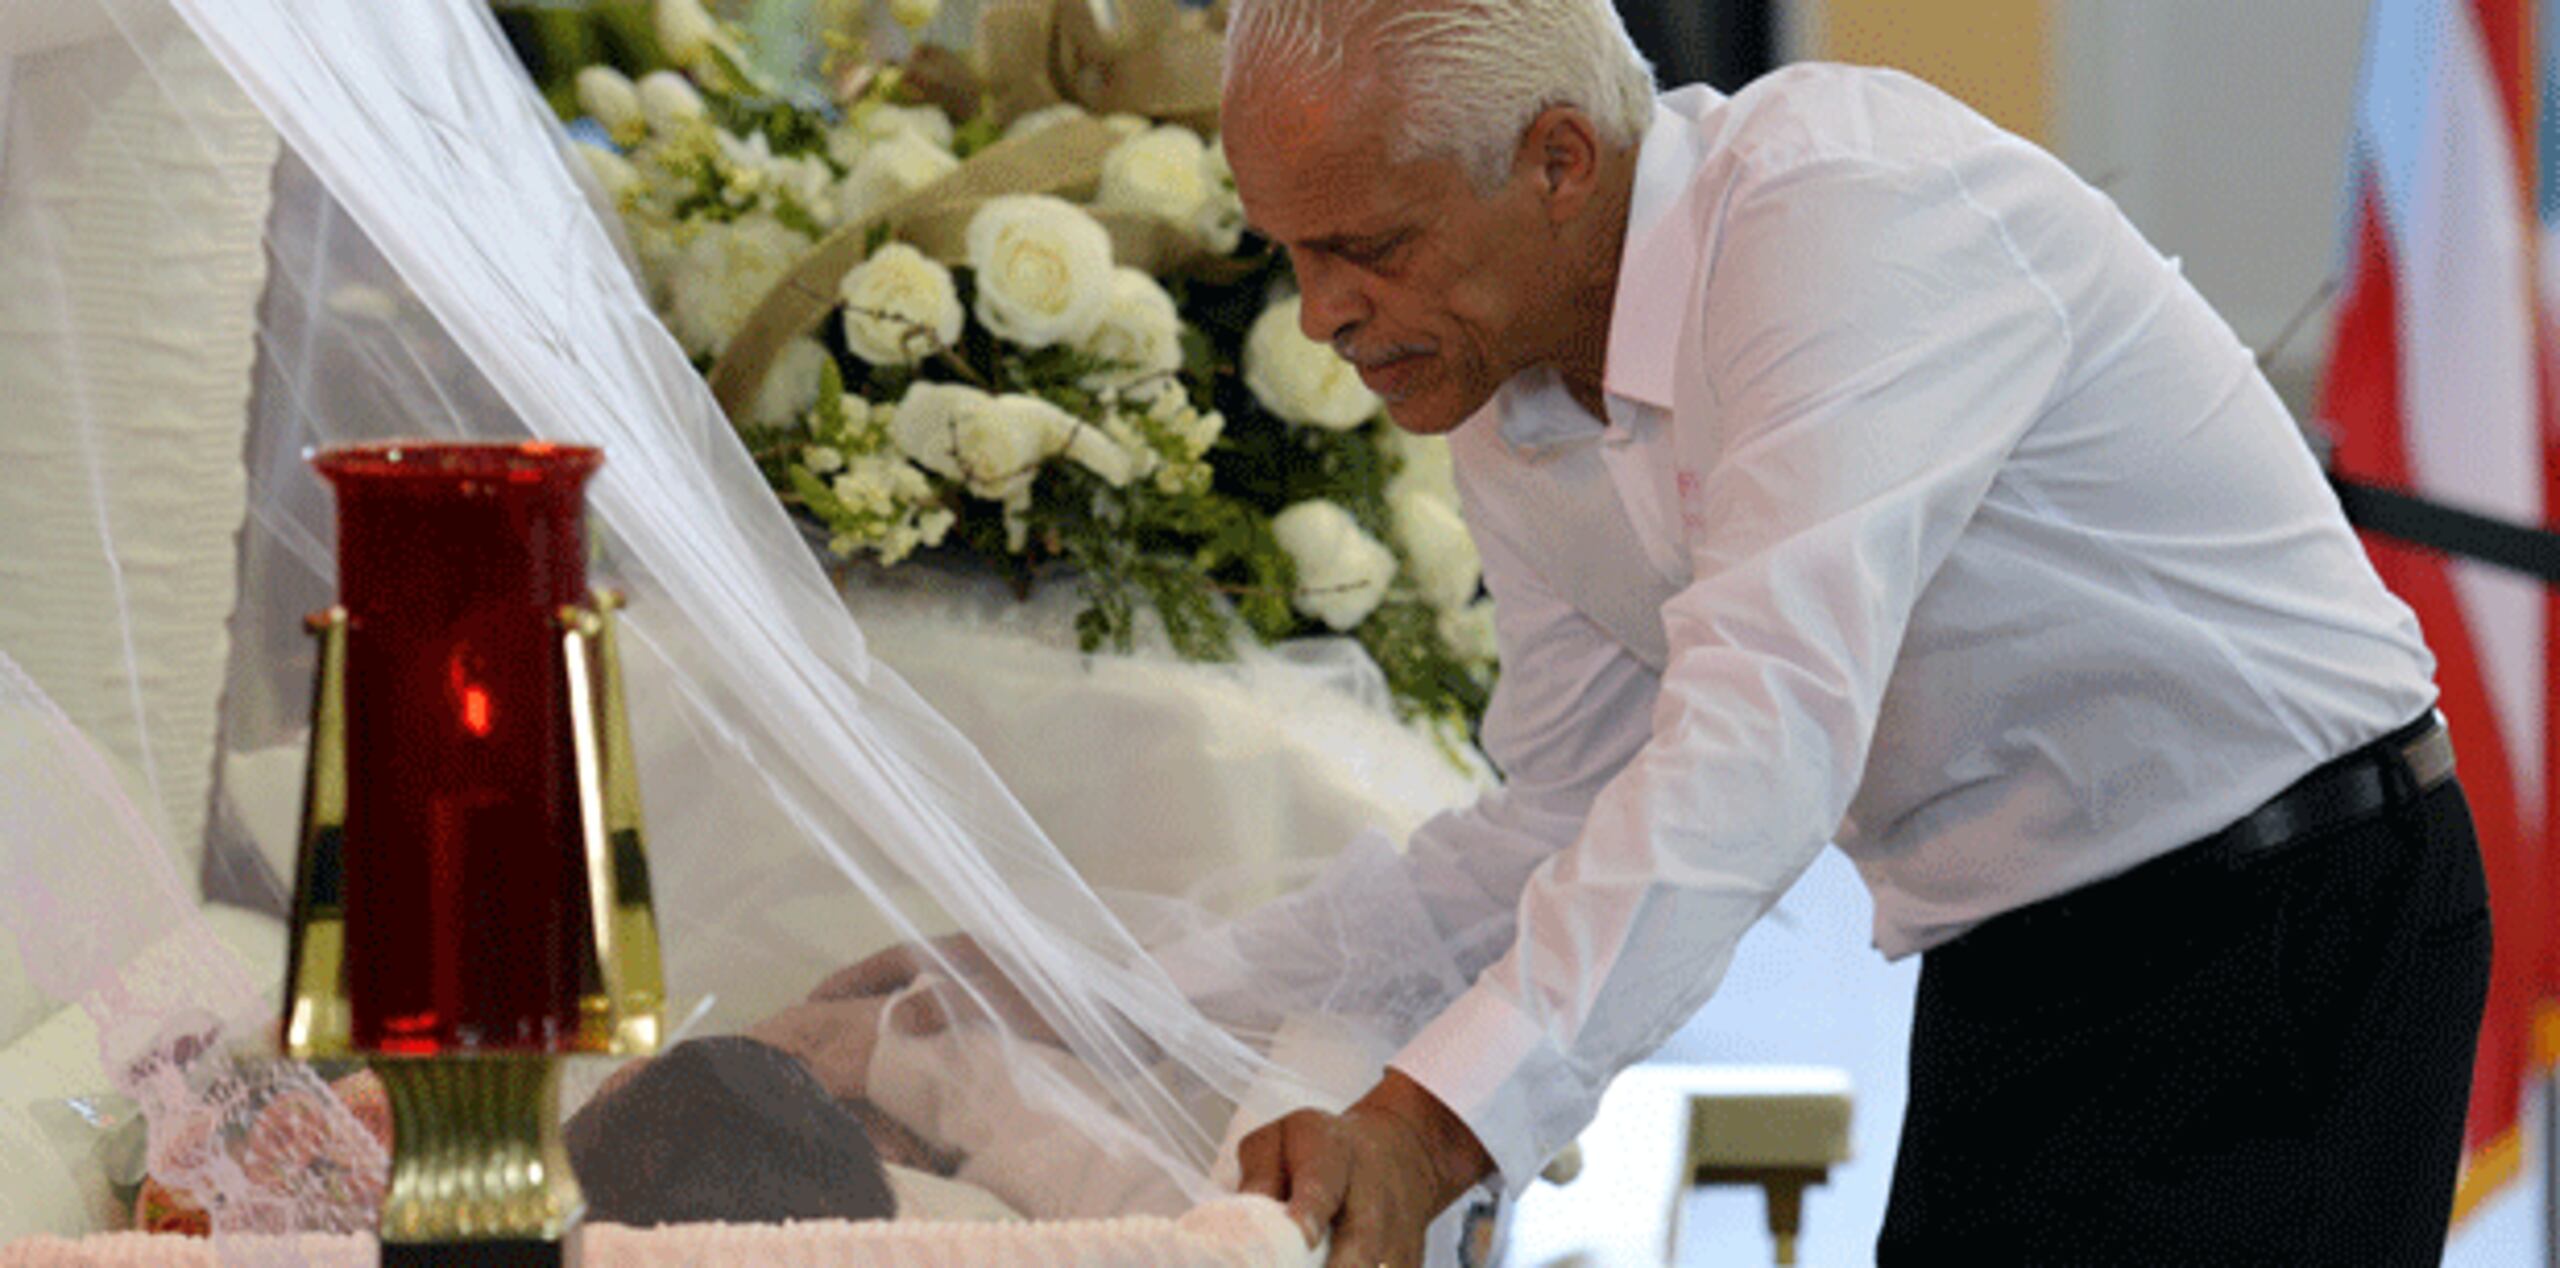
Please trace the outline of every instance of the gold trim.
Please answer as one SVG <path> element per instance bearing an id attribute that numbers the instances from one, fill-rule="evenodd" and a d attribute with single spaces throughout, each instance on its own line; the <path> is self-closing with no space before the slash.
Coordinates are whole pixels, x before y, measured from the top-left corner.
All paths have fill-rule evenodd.
<path id="1" fill-rule="evenodd" d="M 2531 1037 L 2532 1073 L 2549 1072 L 2560 1060 L 2560 999 L 2547 999 L 2535 1005 L 2530 1031 Z"/>
<path id="2" fill-rule="evenodd" d="M 424 1058 L 379 1058 L 369 1064 L 383 1079 L 395 1118 L 393 1169 L 382 1212 L 381 1238 L 390 1244 L 560 1239 L 584 1202 L 562 1143 L 558 1113 L 559 1059 L 548 1055 L 475 1054 Z"/>
<path id="3" fill-rule="evenodd" d="M 659 1047 L 665 994 L 662 955 L 654 919 L 653 894 L 645 845 L 645 825 L 619 644 L 618 613 L 625 601 L 618 592 L 599 588 L 594 595 L 595 716 L 601 742 L 604 827 L 610 859 L 602 901 L 610 911 L 617 991 L 611 998 L 615 1026 L 611 1050 L 620 1056 L 654 1053 Z"/>
<path id="4" fill-rule="evenodd" d="M 343 981 L 344 923 L 342 854 L 348 790 L 346 755 L 346 665 L 350 618 L 344 606 L 333 606 L 306 619 L 306 627 L 319 641 L 312 708 L 313 725 L 306 770 L 305 797 L 289 932 L 283 1047 L 287 1055 L 300 1059 L 345 1056 L 351 1048 L 351 1020 Z"/>
<path id="5" fill-rule="evenodd" d="M 577 794 L 579 827 L 586 867 L 586 895 L 596 976 L 592 991 L 581 999 L 577 1047 L 591 1052 L 609 1049 L 615 1028 L 614 1011 L 620 996 L 620 973 L 614 938 L 609 844 L 606 837 L 601 748 L 596 719 L 597 701 L 591 677 L 589 640 L 600 619 L 584 609 L 568 605 L 558 613 Z"/>

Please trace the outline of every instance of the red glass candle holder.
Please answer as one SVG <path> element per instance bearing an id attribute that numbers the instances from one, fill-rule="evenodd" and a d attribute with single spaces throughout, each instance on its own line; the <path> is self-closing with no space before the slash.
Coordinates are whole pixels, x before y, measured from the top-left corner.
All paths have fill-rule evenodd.
<path id="1" fill-rule="evenodd" d="M 336 493 L 340 600 L 346 614 L 342 959 L 349 1034 L 354 1050 L 402 1057 L 474 1052 L 560 1052 L 579 1047 L 580 998 L 595 991 L 589 890 L 561 613 L 587 600 L 582 494 L 602 455 L 590 448 L 553 445 L 417 443 L 332 449 L 311 459 Z"/>

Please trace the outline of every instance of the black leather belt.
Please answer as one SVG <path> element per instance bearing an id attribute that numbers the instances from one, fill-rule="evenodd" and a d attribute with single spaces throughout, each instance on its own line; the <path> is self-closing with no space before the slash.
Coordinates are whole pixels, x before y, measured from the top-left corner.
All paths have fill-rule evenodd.
<path id="1" fill-rule="evenodd" d="M 2156 920 L 2160 904 L 2199 869 L 2229 871 L 2277 857 L 2291 848 L 2415 800 L 2453 778 L 2455 758 L 2440 715 L 2432 711 L 2418 721 L 2318 768 L 2230 826 L 2120 874 L 2002 913 L 1930 953 L 1985 954 L 2066 923 L 2117 918 Z"/>
<path id="2" fill-rule="evenodd" d="M 2432 711 L 2414 723 L 2319 768 L 2228 827 L 2188 848 L 2239 863 L 2281 852 L 2288 847 L 2414 799 L 2453 778 L 2455 755 L 2440 714 Z"/>

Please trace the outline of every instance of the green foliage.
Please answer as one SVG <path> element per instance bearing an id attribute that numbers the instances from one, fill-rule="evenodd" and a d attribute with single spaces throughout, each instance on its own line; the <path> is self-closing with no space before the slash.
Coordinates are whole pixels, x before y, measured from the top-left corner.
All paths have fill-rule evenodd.
<path id="1" fill-rule="evenodd" d="M 718 94 L 705 94 L 714 123 L 742 137 L 762 133 L 775 156 L 810 154 L 824 157 L 828 154 L 827 127 L 830 121 L 826 114 L 780 97 Z"/>
<path id="2" fill-rule="evenodd" d="M 1391 692 L 1410 716 L 1424 717 L 1471 738 L 1489 700 L 1492 683 L 1490 670 L 1480 671 L 1456 656 L 1438 632 L 1436 613 L 1416 598 L 1390 598 L 1357 629 L 1357 638 L 1382 671 Z"/>
<path id="3" fill-rule="evenodd" d="M 955 129 L 953 154 L 964 161 L 1001 138 L 1002 128 L 992 111 L 982 109 L 968 120 L 957 125 Z"/>

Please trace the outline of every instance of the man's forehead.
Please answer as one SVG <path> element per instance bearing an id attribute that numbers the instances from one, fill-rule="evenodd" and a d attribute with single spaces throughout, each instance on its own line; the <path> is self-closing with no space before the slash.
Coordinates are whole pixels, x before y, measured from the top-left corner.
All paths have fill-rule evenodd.
<path id="1" fill-rule="evenodd" d="M 1338 98 L 1328 101 L 1292 101 L 1269 112 L 1235 116 L 1227 131 L 1228 152 L 1249 221 L 1266 235 L 1298 240 L 1353 235 L 1379 228 L 1389 212 L 1407 200 L 1395 197 L 1396 185 L 1412 178 L 1412 165 L 1389 161 L 1385 128 L 1351 102 Z"/>
<path id="2" fill-rule="evenodd" d="M 1311 176 L 1329 167 L 1356 166 L 1383 157 L 1382 129 L 1364 125 L 1364 114 L 1348 93 L 1320 91 L 1311 85 L 1295 85 L 1282 89 L 1230 93 L 1225 103 L 1222 121 L 1231 161 L 1244 161 L 1258 177 L 1267 171 L 1295 178 Z"/>

